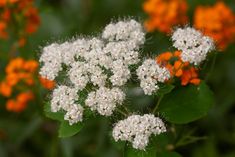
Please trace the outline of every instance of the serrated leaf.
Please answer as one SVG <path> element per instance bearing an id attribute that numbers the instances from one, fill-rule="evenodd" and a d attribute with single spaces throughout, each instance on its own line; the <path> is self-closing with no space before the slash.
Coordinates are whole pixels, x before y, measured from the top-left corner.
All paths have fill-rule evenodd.
<path id="1" fill-rule="evenodd" d="M 50 103 L 46 103 L 44 106 L 44 112 L 45 116 L 49 118 L 54 120 L 63 121 L 64 119 L 64 113 L 59 111 L 60 112 L 51 112 L 51 108 Z"/>
<path id="2" fill-rule="evenodd" d="M 209 88 L 203 81 L 199 86 L 189 85 L 185 87 L 180 87 L 174 90 L 170 93 L 165 95 L 165 96 L 162 100 L 159 107 L 159 111 L 164 118 L 171 123 L 182 124 L 188 123 L 196 120 L 206 115 L 211 106 L 214 102 L 214 99 L 212 91 Z"/>
<path id="3" fill-rule="evenodd" d="M 83 126 L 83 125 L 82 123 L 78 123 L 73 125 L 70 125 L 68 121 L 62 121 L 60 125 L 59 132 L 59 137 L 62 138 L 68 137 L 72 136 L 76 134 L 80 131 Z"/>

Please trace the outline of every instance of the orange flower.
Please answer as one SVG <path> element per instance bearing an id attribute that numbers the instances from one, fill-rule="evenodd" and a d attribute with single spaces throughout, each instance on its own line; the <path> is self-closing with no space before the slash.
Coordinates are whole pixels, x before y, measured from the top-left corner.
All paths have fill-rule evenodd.
<path id="1" fill-rule="evenodd" d="M 191 83 L 195 85 L 199 85 L 200 83 L 200 79 L 198 79 L 198 76 L 197 69 L 193 67 L 189 68 L 191 69 L 185 70 L 184 69 L 181 79 L 181 85 L 185 86 L 186 85 L 189 83 Z"/>
<path id="2" fill-rule="evenodd" d="M 25 11 L 25 16 L 27 17 L 26 28 L 25 28 L 27 33 L 32 34 L 30 33 L 34 33 L 37 29 L 40 23 L 40 19 L 38 15 L 38 10 L 35 8 L 32 7 L 28 9 L 26 13 Z"/>
<path id="3" fill-rule="evenodd" d="M 0 22 L 0 38 L 6 39 L 7 37 L 8 39 L 8 33 L 6 32 L 7 24 L 5 22 L 1 21 Z"/>
<path id="4" fill-rule="evenodd" d="M 22 27 L 17 27 L 17 32 L 21 32 L 18 34 L 20 34 L 15 42 L 21 47 L 25 45 L 26 41 L 26 36 L 35 32 L 36 32 L 40 23 L 40 19 L 39 14 L 37 8 L 35 8 L 33 4 L 34 0 L 0 0 L 0 9 L 2 10 L 0 14 L 0 38 L 5 39 L 7 39 L 9 33 L 10 35 L 12 30 L 8 25 L 12 24 L 16 24 Z M 15 17 L 17 14 L 17 18 Z"/>
<path id="5" fill-rule="evenodd" d="M 24 110 L 25 109 L 27 104 L 25 103 L 21 103 L 16 101 L 16 100 L 11 99 L 7 101 L 6 108 L 8 111 L 16 112 L 20 112 Z"/>
<path id="6" fill-rule="evenodd" d="M 20 93 L 17 97 L 17 101 L 21 103 L 25 103 L 29 101 L 34 99 L 34 96 L 32 92 L 22 92 L 24 93 Z"/>
<path id="7" fill-rule="evenodd" d="M 0 7 L 5 6 L 5 5 L 17 2 L 19 0 L 0 0 Z"/>
<path id="8" fill-rule="evenodd" d="M 175 76 L 178 77 L 182 76 L 183 72 L 182 68 L 183 66 L 183 62 L 178 60 L 176 62 L 175 60 L 174 66 L 175 72 Z"/>
<path id="9" fill-rule="evenodd" d="M 223 50 L 227 47 L 230 43 L 235 41 L 235 16 L 231 9 L 223 2 L 219 1 L 213 6 L 201 6 L 197 7 L 195 12 L 194 19 L 194 26 L 198 29 L 202 30 L 204 33 L 212 38 L 216 41 L 218 47 Z"/>
<path id="10" fill-rule="evenodd" d="M 40 76 L 39 77 L 39 78 L 41 85 L 45 88 L 50 90 L 54 88 L 55 86 L 55 82 L 51 80 L 49 80 Z"/>
<path id="11" fill-rule="evenodd" d="M 10 9 L 6 8 L 3 12 L 1 16 L 1 19 L 6 22 L 9 22 L 11 17 L 11 13 Z"/>
<path id="12" fill-rule="evenodd" d="M 172 58 L 173 54 L 170 52 L 166 52 L 161 54 L 157 57 L 157 61 L 159 62 L 168 61 Z"/>
<path id="13" fill-rule="evenodd" d="M 15 58 L 10 61 L 5 70 L 6 70 L 6 75 L 7 73 L 5 80 L 0 83 L 0 94 L 2 94 L 4 96 L 8 97 L 10 96 L 12 92 L 12 88 L 17 85 L 18 82 L 23 81 L 28 85 L 33 85 L 34 83 L 34 71 L 35 73 L 38 67 L 38 63 L 37 62 L 33 60 L 25 61 L 24 59 L 20 58 Z"/>
<path id="14" fill-rule="evenodd" d="M 20 78 L 16 73 L 10 73 L 9 74 L 8 73 L 6 77 L 6 81 L 10 86 L 14 86 L 19 82 Z"/>
<path id="15" fill-rule="evenodd" d="M 31 73 L 35 72 L 37 70 L 38 66 L 38 62 L 34 60 L 29 60 L 25 62 L 23 66 L 23 69 Z"/>
<path id="16" fill-rule="evenodd" d="M 6 108 L 8 111 L 17 112 L 21 112 L 27 107 L 27 103 L 32 100 L 33 100 L 34 97 L 32 93 L 30 92 L 23 92 L 25 93 L 21 93 L 17 96 L 16 100 L 12 99 L 10 99 L 7 101 Z"/>
<path id="17" fill-rule="evenodd" d="M 145 26 L 148 31 L 153 31 L 156 29 L 162 32 L 169 33 L 174 26 L 186 23 L 188 19 L 186 14 L 188 6 L 185 0 L 145 0 L 147 1 L 143 4 L 143 8 L 145 12 L 149 15 L 149 19 L 145 22 Z"/>
<path id="18" fill-rule="evenodd" d="M 18 41 L 19 48 L 20 47 L 21 47 L 25 46 L 26 42 L 26 41 L 25 37 L 21 37 Z"/>
<path id="19" fill-rule="evenodd" d="M 183 62 L 180 57 L 181 52 L 179 51 L 175 51 L 174 53 L 168 52 L 163 53 L 158 56 L 157 55 L 156 62 L 162 66 L 166 67 L 170 72 L 172 78 L 175 77 L 180 78 L 181 82 L 181 85 L 185 86 L 186 85 L 190 83 L 196 85 L 200 84 L 200 80 L 198 77 L 198 72 L 196 68 L 190 66 L 189 62 Z"/>
<path id="20" fill-rule="evenodd" d="M 0 94 L 1 94 L 6 97 L 10 97 L 11 93 L 12 93 L 12 89 L 10 85 L 6 82 L 1 82 L 0 85 Z"/>
<path id="21" fill-rule="evenodd" d="M 34 60 L 24 60 L 23 58 L 17 57 L 19 58 L 12 59 L 9 63 L 5 69 L 6 73 L 6 75 L 5 79 L 1 82 L 0 83 L 0 94 L 6 97 L 10 97 L 12 94 L 13 89 L 18 89 L 22 90 L 29 89 L 29 85 L 30 86 L 34 85 L 35 81 L 37 81 L 36 73 L 38 69 L 38 62 Z M 16 99 L 12 99 L 12 98 L 7 101 L 6 107 L 8 111 L 16 112 L 20 112 L 24 110 L 27 106 L 28 102 L 34 98 L 33 93 L 29 91 L 30 92 L 24 92 L 17 95 Z M 53 89 L 55 85 L 55 82 L 41 77 L 39 75 L 39 80 L 42 86 L 47 89 Z M 20 84 L 20 86 L 16 85 Z"/>
<path id="22" fill-rule="evenodd" d="M 6 68 L 6 72 L 7 74 L 12 73 L 19 71 L 19 69 L 21 69 L 24 63 L 24 60 L 21 58 L 14 58 L 16 59 L 12 59 L 9 63 Z"/>

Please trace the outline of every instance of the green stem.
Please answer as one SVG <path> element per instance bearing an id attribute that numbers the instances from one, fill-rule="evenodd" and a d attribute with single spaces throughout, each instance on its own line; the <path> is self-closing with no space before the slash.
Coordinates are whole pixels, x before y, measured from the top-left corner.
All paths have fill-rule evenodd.
<path id="1" fill-rule="evenodd" d="M 175 148 L 181 147 L 187 145 L 191 143 L 194 143 L 201 140 L 205 140 L 208 138 L 205 136 L 203 137 L 187 137 L 183 138 L 180 140 L 175 144 Z"/>
<path id="2" fill-rule="evenodd" d="M 159 106 L 162 99 L 163 99 L 164 95 L 160 95 L 160 96 L 155 107 L 152 112 L 154 114 L 157 110 Z"/>
<path id="3" fill-rule="evenodd" d="M 129 111 L 127 107 L 123 105 L 122 105 L 126 112 L 129 114 Z"/>
<path id="4" fill-rule="evenodd" d="M 118 112 L 124 116 L 127 117 L 128 115 L 121 110 L 117 108 L 116 111 L 117 109 L 117 113 Z"/>
<path id="5" fill-rule="evenodd" d="M 208 81 L 209 78 L 214 69 L 217 57 L 217 53 L 216 52 L 213 58 L 211 67 L 209 73 L 205 79 L 205 81 Z"/>

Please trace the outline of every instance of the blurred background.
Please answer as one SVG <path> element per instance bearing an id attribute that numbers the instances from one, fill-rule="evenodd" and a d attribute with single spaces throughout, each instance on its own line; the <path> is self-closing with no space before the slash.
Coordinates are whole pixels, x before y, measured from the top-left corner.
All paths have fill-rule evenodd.
<path id="1" fill-rule="evenodd" d="M 56 157 L 60 156 L 67 157 L 79 156 L 84 157 L 122 157 L 122 152 L 113 143 L 110 133 L 112 125 L 109 120 L 99 116 L 94 120 L 89 120 L 85 126 L 78 135 L 70 138 L 62 139 L 58 138 L 58 123 L 45 117 L 43 111 L 43 105 L 48 99 L 49 90 L 53 88 L 53 82 L 48 82 L 37 76 L 38 59 L 41 48 L 49 43 L 57 41 L 63 41 L 81 35 L 99 35 L 105 25 L 112 21 L 120 19 L 133 17 L 143 23 L 150 17 L 143 9 L 144 0 L 33 0 L 22 0 L 22 4 L 16 7 L 18 0 L 0 0 L 1 15 L 0 30 L 0 79 L 3 83 L 0 86 L 0 157 Z M 192 133 L 197 136 L 202 138 L 193 143 L 186 143 L 173 148 L 185 157 L 235 157 L 235 46 L 232 42 L 216 54 L 216 59 L 208 58 L 208 65 L 215 63 L 213 68 L 209 67 L 210 73 L 205 79 L 215 94 L 216 102 L 207 116 L 195 122 L 185 125 L 177 126 L 180 134 Z M 158 54 L 172 49 L 170 39 L 167 33 L 156 29 L 147 34 L 147 39 L 143 51 L 143 55 L 148 56 L 154 56 Z M 200 5 L 213 5 L 218 2 L 215 0 L 187 0 L 187 7 L 188 25 L 194 25 L 194 17 L 195 9 Z M 225 0 L 224 2 L 234 14 L 235 12 L 235 0 Z M 145 97 L 140 97 L 133 104 L 146 104 L 150 101 Z M 21 72 L 15 76 L 14 69 L 16 69 Z M 174 143 L 170 141 L 165 145 L 169 147 Z M 5 84 L 7 83 L 12 85 L 10 87 Z"/>

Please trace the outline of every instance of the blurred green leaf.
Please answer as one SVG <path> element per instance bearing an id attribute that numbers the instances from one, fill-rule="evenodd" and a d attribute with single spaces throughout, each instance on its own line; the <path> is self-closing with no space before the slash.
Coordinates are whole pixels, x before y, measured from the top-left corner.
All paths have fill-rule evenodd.
<path id="1" fill-rule="evenodd" d="M 158 152 L 156 157 L 181 157 L 181 155 L 175 152 Z"/>
<path id="2" fill-rule="evenodd" d="M 152 141 L 150 141 L 148 145 L 145 149 L 146 150 L 142 150 L 134 149 L 130 143 L 127 143 L 125 147 L 124 156 L 127 157 L 156 157 L 157 149 L 157 148 L 154 142 Z"/>
<path id="3" fill-rule="evenodd" d="M 59 137 L 62 138 L 68 137 L 72 136 L 76 134 L 80 131 L 83 126 L 83 124 L 79 123 L 72 125 L 71 125 L 66 121 L 62 121 L 60 125 L 59 132 Z"/>
<path id="4" fill-rule="evenodd" d="M 114 147 L 121 151 L 123 151 L 125 149 L 126 143 L 127 142 L 122 141 L 118 141 L 116 142 L 110 135 L 111 140 L 110 138 L 110 141 Z"/>
<path id="5" fill-rule="evenodd" d="M 46 103 L 44 106 L 44 110 L 45 116 L 51 119 L 56 120 L 63 121 L 64 119 L 64 113 L 62 112 L 51 112 L 51 108 L 50 103 Z"/>
<path id="6" fill-rule="evenodd" d="M 174 142 L 174 137 L 171 136 L 173 135 L 169 133 L 171 132 L 166 132 L 164 133 L 159 134 L 161 135 L 152 136 L 151 138 L 152 140 L 155 144 L 158 150 L 165 150 L 167 146 L 168 145 Z"/>
<path id="7" fill-rule="evenodd" d="M 16 142 L 14 143 L 20 144 L 26 140 L 28 138 L 34 134 L 36 130 L 40 129 L 39 128 L 42 124 L 43 123 L 42 118 L 37 115 L 34 117 L 32 117 L 32 120 L 26 124 L 26 125 L 21 132 L 18 132 L 18 137 Z"/>
<path id="8" fill-rule="evenodd" d="M 214 99 L 212 91 L 209 88 L 205 83 L 206 82 L 202 82 L 199 86 L 189 85 L 185 87 L 180 87 L 168 94 L 163 98 L 159 107 L 159 112 L 163 115 L 166 120 L 172 123 L 181 124 L 183 124 L 191 122 L 196 120 L 206 115 L 211 106 L 214 102 Z"/>
<path id="9" fill-rule="evenodd" d="M 125 157 L 156 157 L 156 149 L 152 148 L 148 148 L 144 151 L 139 150 L 135 149 L 130 146 L 130 147 L 127 148 L 125 152 Z"/>

